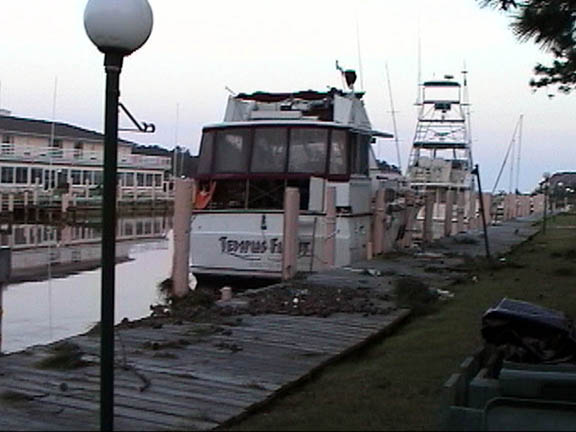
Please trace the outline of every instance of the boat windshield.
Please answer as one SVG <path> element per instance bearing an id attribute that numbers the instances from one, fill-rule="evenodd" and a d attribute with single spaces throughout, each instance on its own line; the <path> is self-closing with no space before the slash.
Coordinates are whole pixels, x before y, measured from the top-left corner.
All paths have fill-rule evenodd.
<path id="1" fill-rule="evenodd" d="M 298 178 L 314 176 L 345 180 L 352 174 L 368 175 L 368 156 L 371 136 L 355 133 L 346 128 L 299 125 L 295 126 L 258 126 L 223 127 L 206 128 L 203 133 L 199 158 L 198 177 L 215 179 L 220 178 L 261 177 L 265 176 L 277 178 Z"/>

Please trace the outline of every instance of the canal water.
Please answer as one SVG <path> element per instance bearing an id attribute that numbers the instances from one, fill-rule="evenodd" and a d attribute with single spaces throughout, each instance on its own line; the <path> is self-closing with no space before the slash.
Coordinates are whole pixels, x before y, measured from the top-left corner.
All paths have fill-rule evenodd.
<path id="1" fill-rule="evenodd" d="M 28 224 L 10 227 L 9 241 L 12 247 L 12 276 L 19 281 L 6 284 L 2 290 L 3 317 L 0 326 L 2 336 L 0 350 L 5 353 L 18 351 L 34 345 L 48 343 L 85 332 L 95 325 L 100 319 L 100 307 L 99 230 L 93 226 L 80 225 L 59 227 Z M 119 223 L 119 239 L 117 247 L 115 320 L 119 322 L 124 318 L 139 319 L 150 315 L 150 306 L 161 302 L 157 284 L 170 276 L 172 257 L 172 239 L 170 218 L 163 216 L 152 217 L 124 218 Z M 7 241 L 4 235 L 3 244 Z"/>

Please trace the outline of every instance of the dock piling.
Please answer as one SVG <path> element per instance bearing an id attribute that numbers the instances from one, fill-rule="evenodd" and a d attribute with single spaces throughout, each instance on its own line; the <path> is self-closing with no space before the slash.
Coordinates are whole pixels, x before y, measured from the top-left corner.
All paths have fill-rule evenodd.
<path id="1" fill-rule="evenodd" d="M 336 187 L 330 186 L 326 188 L 326 200 L 325 239 L 324 246 L 326 267 L 331 268 L 335 265 L 336 231 Z"/>
<path id="2" fill-rule="evenodd" d="M 173 254 L 172 280 L 173 284 L 173 295 L 177 297 L 184 297 L 189 291 L 189 276 L 190 266 L 189 262 L 190 252 L 190 221 L 192 213 L 195 196 L 195 181 L 187 179 L 175 179 L 174 225 L 173 232 L 174 249 Z"/>
<path id="3" fill-rule="evenodd" d="M 284 212 L 283 235 L 282 262 L 282 279 L 285 280 L 291 279 L 296 275 L 297 271 L 298 245 L 299 247 L 298 234 L 298 226 L 299 212 L 300 194 L 298 188 L 287 187 L 284 196 Z"/>

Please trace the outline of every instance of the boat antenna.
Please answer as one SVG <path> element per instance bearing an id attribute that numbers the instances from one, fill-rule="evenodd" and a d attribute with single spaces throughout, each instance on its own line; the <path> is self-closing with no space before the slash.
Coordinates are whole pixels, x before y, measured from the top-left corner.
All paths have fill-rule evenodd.
<path id="1" fill-rule="evenodd" d="M 387 83 L 389 95 L 391 114 L 392 116 L 395 144 L 397 156 L 397 161 L 400 172 L 402 172 L 402 165 L 399 144 L 399 140 L 397 128 L 396 115 L 391 85 L 390 76 L 388 65 L 386 61 L 385 68 L 386 66 Z"/>
<path id="2" fill-rule="evenodd" d="M 339 61 L 337 59 L 335 63 L 336 69 L 340 72 L 341 82 L 342 88 L 345 88 L 344 72 L 343 68 L 339 65 Z"/>
<path id="3" fill-rule="evenodd" d="M 178 145 L 179 135 L 179 115 L 180 105 L 178 102 L 176 105 L 176 109 L 174 139 L 174 145 L 175 145 L 173 158 L 174 170 L 174 177 L 178 179 L 178 157 L 179 149 Z"/>
<path id="4" fill-rule="evenodd" d="M 422 79 L 421 74 L 422 76 L 422 58 L 421 35 L 421 19 L 420 10 L 418 11 L 417 30 L 417 90 L 416 105 L 421 105 L 422 101 L 421 97 L 422 97 L 421 93 Z"/>
<path id="5" fill-rule="evenodd" d="M 519 190 L 520 171 L 521 155 L 522 141 L 523 119 L 523 114 L 521 114 L 519 120 L 518 144 L 517 149 L 517 158 L 516 179 L 516 190 Z"/>
<path id="6" fill-rule="evenodd" d="M 364 91 L 363 72 L 362 58 L 361 51 L 360 30 L 359 21 L 357 11 L 356 12 L 356 30 L 357 48 L 358 62 L 359 70 L 360 86 L 362 91 Z"/>
<path id="7" fill-rule="evenodd" d="M 238 94 L 234 91 L 230 88 L 231 87 L 226 86 L 225 85 L 225 90 L 227 90 L 232 96 L 236 96 Z"/>
<path id="8" fill-rule="evenodd" d="M 462 97 L 467 126 L 467 135 L 468 153 L 471 165 L 474 166 L 473 160 L 472 149 L 472 132 L 471 113 L 468 84 L 468 80 L 467 76 L 469 72 L 468 73 L 466 62 L 464 61 L 462 73 L 463 87 L 463 93 Z"/>

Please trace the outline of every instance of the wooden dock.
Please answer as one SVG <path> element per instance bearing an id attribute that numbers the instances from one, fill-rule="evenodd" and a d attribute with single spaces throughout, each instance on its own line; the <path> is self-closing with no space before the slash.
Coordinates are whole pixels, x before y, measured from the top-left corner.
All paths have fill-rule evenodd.
<path id="1" fill-rule="evenodd" d="M 339 313 L 326 317 L 279 315 L 242 315 L 227 317 L 223 323 L 179 323 L 119 329 L 116 334 L 115 429 L 120 430 L 209 430 L 229 423 L 244 416 L 297 383 L 307 378 L 327 364 L 379 337 L 388 333 L 408 316 L 408 310 L 398 309 L 384 315 Z M 22 352 L 0 357 L 0 430 L 99 430 L 99 337 L 87 334 L 67 339 L 68 345 L 56 344 L 34 347 Z M 39 362 L 51 358 L 67 346 L 79 349 L 77 359 L 89 363 L 81 367 L 62 369 L 39 367 Z M 74 349 L 63 352 L 75 353 Z"/>

